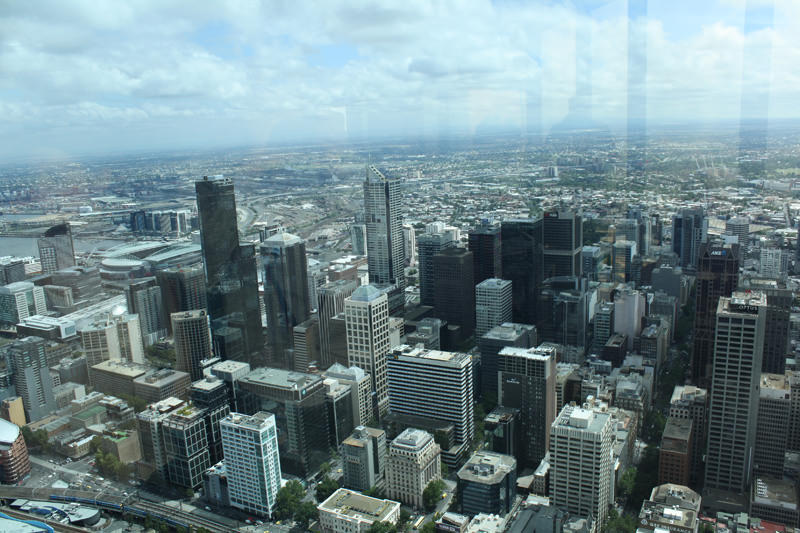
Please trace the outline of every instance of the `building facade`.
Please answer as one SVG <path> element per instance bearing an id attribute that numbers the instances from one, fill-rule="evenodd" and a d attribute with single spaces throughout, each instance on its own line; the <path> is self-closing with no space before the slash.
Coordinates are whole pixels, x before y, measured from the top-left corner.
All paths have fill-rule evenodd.
<path id="1" fill-rule="evenodd" d="M 429 433 L 418 429 L 409 428 L 404 431 L 390 443 L 386 468 L 386 493 L 388 498 L 396 500 L 421 510 L 424 506 L 422 495 L 424 490 L 430 482 L 441 478 L 440 448 Z"/>

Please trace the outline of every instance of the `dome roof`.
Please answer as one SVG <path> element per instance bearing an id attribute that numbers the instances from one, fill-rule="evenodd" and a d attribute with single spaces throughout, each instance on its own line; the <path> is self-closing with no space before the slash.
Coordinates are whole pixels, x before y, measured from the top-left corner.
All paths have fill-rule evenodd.
<path id="1" fill-rule="evenodd" d="M 359 301 L 368 302 L 374 300 L 379 297 L 384 293 L 372 285 L 362 285 L 355 290 L 352 294 L 350 298 L 355 301 Z"/>
<path id="2" fill-rule="evenodd" d="M 10 444 L 16 441 L 20 433 L 20 430 L 18 426 L 10 422 L 0 418 L 0 443 Z"/>

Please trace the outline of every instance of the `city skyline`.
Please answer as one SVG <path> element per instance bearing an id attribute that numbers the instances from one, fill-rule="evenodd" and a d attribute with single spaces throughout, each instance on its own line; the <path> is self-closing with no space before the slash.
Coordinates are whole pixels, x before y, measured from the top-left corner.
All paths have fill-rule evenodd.
<path id="1" fill-rule="evenodd" d="M 691 122 L 706 125 L 720 120 L 800 118 L 795 104 L 800 6 L 787 0 L 658 3 L 638 1 L 599 0 L 545 4 L 476 1 L 458 5 L 415 3 L 358 7 L 343 2 L 317 6 L 311 16 L 299 8 L 258 3 L 225 3 L 210 9 L 176 2 L 155 6 L 79 2 L 7 6 L 0 14 L 2 33 L 0 108 L 6 119 L 1 130 L 3 157 L 72 157 L 89 153 L 283 144 L 288 141 L 342 142 L 399 137 L 474 135 L 498 131 L 539 134 L 566 129 L 599 128 L 622 132 L 634 125 Z"/>

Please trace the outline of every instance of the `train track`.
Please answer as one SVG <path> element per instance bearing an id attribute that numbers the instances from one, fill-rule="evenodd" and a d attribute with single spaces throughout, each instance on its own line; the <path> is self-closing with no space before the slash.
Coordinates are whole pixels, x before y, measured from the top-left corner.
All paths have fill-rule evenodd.
<path id="1" fill-rule="evenodd" d="M 129 506 L 153 514 L 170 516 L 172 519 L 183 522 L 189 525 L 206 528 L 213 533 L 225 533 L 234 529 L 229 526 L 213 520 L 185 511 L 166 505 L 144 500 L 140 500 Z"/>

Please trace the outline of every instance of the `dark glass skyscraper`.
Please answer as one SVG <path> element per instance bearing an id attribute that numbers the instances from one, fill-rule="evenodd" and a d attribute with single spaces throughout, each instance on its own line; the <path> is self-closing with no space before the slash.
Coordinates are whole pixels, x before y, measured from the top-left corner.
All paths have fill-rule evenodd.
<path id="1" fill-rule="evenodd" d="M 474 228 L 469 232 L 468 241 L 468 246 L 473 255 L 475 281 L 476 285 L 487 279 L 494 278 L 502 278 L 501 243 L 500 227 L 496 225 L 491 225 L 488 221 L 484 220 L 480 225 Z"/>
<path id="2" fill-rule="evenodd" d="M 364 184 L 364 198 L 365 220 L 367 231 L 367 252 L 370 283 L 379 286 L 393 285 L 395 289 L 389 295 L 390 300 L 389 305 L 390 313 L 404 307 L 404 293 L 406 285 L 404 269 L 405 256 L 404 251 L 404 239 L 402 227 L 402 198 L 400 180 L 386 178 L 375 166 L 369 165 L 366 170 L 366 178 Z"/>
<path id="3" fill-rule="evenodd" d="M 206 281 L 208 310 L 212 320 L 212 328 L 228 327 L 240 329 L 242 333 L 245 357 L 252 367 L 260 366 L 265 362 L 263 354 L 263 338 L 254 245 L 240 243 L 237 225 L 237 213 L 232 179 L 218 176 L 211 178 L 206 177 L 195 183 Z"/>
<path id="4" fill-rule="evenodd" d="M 582 218 L 580 214 L 567 211 L 551 211 L 544 213 L 542 221 L 542 261 L 543 279 L 562 276 L 580 277 L 581 273 L 581 252 L 583 243 L 582 228 Z"/>
<path id="5" fill-rule="evenodd" d="M 700 247 L 707 241 L 707 223 L 704 212 L 700 206 L 695 208 L 684 209 L 673 218 L 673 230 L 672 244 L 673 250 L 679 257 L 679 264 L 683 267 L 697 267 L 702 252 Z"/>
<path id="6" fill-rule="evenodd" d="M 692 379 L 695 384 L 706 389 L 710 386 L 717 309 L 720 297 L 729 297 L 738 286 L 739 254 L 739 247 L 737 243 L 723 246 L 704 246 L 700 256 L 697 274 L 694 331 L 694 345 L 692 357 Z"/>
<path id="7" fill-rule="evenodd" d="M 273 364 L 280 368 L 294 369 L 293 361 L 289 360 L 290 354 L 287 350 L 293 347 L 293 328 L 310 317 L 309 292 L 305 241 L 296 236 L 281 232 L 265 240 L 260 247 L 261 260 L 263 266 L 264 296 L 267 318 L 267 341 L 270 348 Z"/>
<path id="8" fill-rule="evenodd" d="M 437 317 L 447 321 L 451 325 L 457 325 L 461 327 L 461 338 L 466 339 L 473 335 L 475 328 L 475 297 L 472 252 L 462 248 L 449 248 L 433 256 L 434 268 L 434 281 L 435 285 L 434 294 L 435 313 Z"/>
<path id="9" fill-rule="evenodd" d="M 161 297 L 166 325 L 171 330 L 171 323 L 169 319 L 172 313 L 207 308 L 207 296 L 205 275 L 202 264 L 198 263 L 184 267 L 172 267 L 156 272 L 156 278 L 161 291 Z"/>
<path id="10" fill-rule="evenodd" d="M 513 321 L 517 323 L 536 325 L 536 313 L 537 291 L 543 279 L 542 274 L 542 219 L 519 219 L 503 221 L 501 226 L 502 254 L 502 268 L 503 278 L 512 281 L 513 305 Z"/>
<path id="11" fill-rule="evenodd" d="M 455 247 L 456 243 L 452 239 L 449 233 L 426 233 L 418 236 L 417 239 L 419 270 L 420 304 L 428 306 L 433 306 L 435 297 L 435 272 L 433 259 L 435 255 L 449 248 Z"/>

